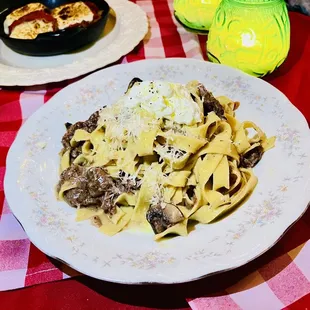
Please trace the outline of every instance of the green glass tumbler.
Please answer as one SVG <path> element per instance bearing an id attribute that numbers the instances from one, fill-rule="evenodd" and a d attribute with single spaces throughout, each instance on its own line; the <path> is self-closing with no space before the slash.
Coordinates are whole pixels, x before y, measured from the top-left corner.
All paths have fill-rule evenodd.
<path id="1" fill-rule="evenodd" d="M 174 0 L 173 5 L 176 18 L 185 26 L 192 29 L 196 30 L 207 31 L 210 27 L 217 8 L 221 1 L 222 0 Z"/>
<path id="2" fill-rule="evenodd" d="M 207 51 L 209 60 L 213 62 L 224 64 L 240 69 L 245 72 L 254 76 L 261 77 L 272 72 L 280 66 L 284 61 L 288 54 L 290 46 L 290 23 L 287 8 L 284 0 L 223 0 L 220 5 L 213 20 L 209 33 L 207 45 Z"/>

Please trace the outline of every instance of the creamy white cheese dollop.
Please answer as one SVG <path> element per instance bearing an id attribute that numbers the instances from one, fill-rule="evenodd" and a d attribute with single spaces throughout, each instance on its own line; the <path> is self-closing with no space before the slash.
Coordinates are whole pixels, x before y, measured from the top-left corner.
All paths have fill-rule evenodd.
<path id="1" fill-rule="evenodd" d="M 193 125 L 201 121 L 202 116 L 198 104 L 193 100 L 189 91 L 184 85 L 177 83 L 173 83 L 162 81 L 144 81 L 139 83 L 135 83 L 134 85 L 120 100 L 124 107 L 131 108 L 140 108 L 154 114 L 156 118 L 164 118 L 169 119 L 179 124 Z"/>

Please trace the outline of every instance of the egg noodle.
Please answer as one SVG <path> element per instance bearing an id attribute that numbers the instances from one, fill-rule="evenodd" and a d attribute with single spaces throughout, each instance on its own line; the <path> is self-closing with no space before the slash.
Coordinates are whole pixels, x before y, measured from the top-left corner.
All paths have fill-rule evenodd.
<path id="1" fill-rule="evenodd" d="M 104 178 L 110 178 L 109 184 L 132 184 L 131 190 L 122 185 L 108 196 L 107 185 L 102 197 L 97 198 L 99 194 L 93 194 L 92 202 L 86 206 L 83 201 L 74 205 L 77 209 L 77 221 L 90 219 L 104 233 L 111 236 L 125 229 L 132 228 L 153 229 L 156 241 L 169 234 L 174 234 L 184 236 L 188 234 L 188 224 L 191 220 L 207 224 L 239 206 L 253 191 L 258 181 L 251 168 L 261 159 L 263 153 L 274 146 L 275 137 L 267 138 L 265 134 L 257 125 L 250 121 L 240 122 L 235 118 L 235 111 L 240 104 L 222 96 L 216 98 L 197 81 L 191 81 L 186 85 L 164 82 L 143 82 L 139 80 L 131 83 L 125 95 L 114 104 L 99 111 L 95 129 L 79 128 L 71 132 L 69 147 L 64 147 L 61 153 L 60 173 L 63 177 L 72 166 L 80 168 L 86 173 L 91 169 L 102 176 L 97 179 L 98 188 L 103 185 Z M 81 185 L 81 179 L 69 178 L 64 179 L 59 183 L 57 196 L 61 200 L 69 201 L 69 197 L 76 198 L 86 191 L 89 184 Z M 79 152 L 73 157 L 73 149 L 79 145 Z M 80 189 L 70 196 L 70 190 Z M 111 208 L 106 209 L 108 198 Z"/>

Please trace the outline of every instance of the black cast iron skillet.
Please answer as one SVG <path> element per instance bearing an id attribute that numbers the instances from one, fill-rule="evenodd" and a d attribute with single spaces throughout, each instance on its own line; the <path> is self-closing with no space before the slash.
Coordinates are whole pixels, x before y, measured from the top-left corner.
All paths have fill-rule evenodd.
<path id="1" fill-rule="evenodd" d="M 88 44 L 92 43 L 98 39 L 102 33 L 107 21 L 109 10 L 110 9 L 108 3 L 103 0 L 89 0 L 97 5 L 98 9 L 103 11 L 100 19 L 94 23 L 85 28 L 85 27 L 70 28 L 50 33 L 39 34 L 36 39 L 30 40 L 14 39 L 5 34 L 3 24 L 7 15 L 11 13 L 14 10 L 30 3 L 39 2 L 52 9 L 66 3 L 76 2 L 78 1 L 58 0 L 15 0 L 11 1 L 11 4 L 6 6 L 0 14 L 0 39 L 10 48 L 16 52 L 31 56 L 49 56 L 63 54 L 77 49 Z"/>

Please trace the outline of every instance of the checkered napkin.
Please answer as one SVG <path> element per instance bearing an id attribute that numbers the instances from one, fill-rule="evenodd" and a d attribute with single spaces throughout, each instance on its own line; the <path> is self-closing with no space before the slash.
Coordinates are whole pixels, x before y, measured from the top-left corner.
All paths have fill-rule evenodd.
<path id="1" fill-rule="evenodd" d="M 5 89 L 0 90 L 0 290 L 8 290 L 41 283 L 63 279 L 78 274 L 64 265 L 56 265 L 33 245 L 11 212 L 5 198 L 3 190 L 3 182 L 5 171 L 5 161 L 7 152 L 23 122 L 58 91 L 74 81 L 68 81 L 38 87 Z M 248 276 L 235 286 L 227 290 L 221 295 L 190 300 L 189 304 L 194 309 L 280 309 L 310 292 L 310 243 L 308 242 L 273 261 L 269 264 Z M 147 58 L 186 57 L 200 59 L 205 59 L 205 44 L 206 38 L 188 32 L 178 25 L 173 16 L 172 0 L 160 0 L 152 1 L 135 1 L 148 14 L 150 27 L 148 34 L 137 48 L 118 62 L 124 63 Z M 261 303 L 253 303 L 253 298 L 257 299 Z M 308 240 L 302 240 L 298 245 Z"/>

